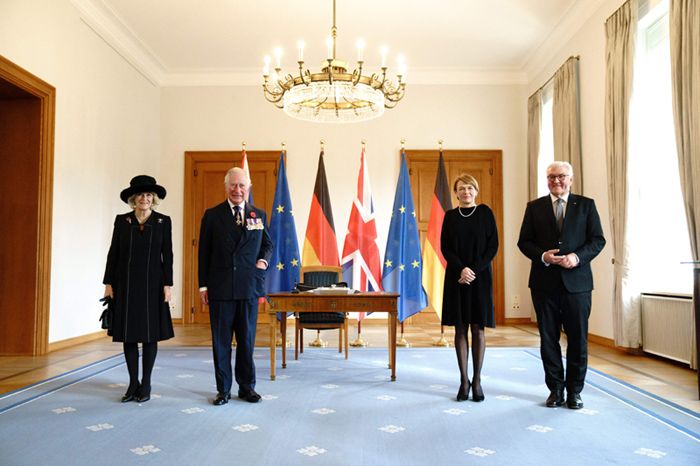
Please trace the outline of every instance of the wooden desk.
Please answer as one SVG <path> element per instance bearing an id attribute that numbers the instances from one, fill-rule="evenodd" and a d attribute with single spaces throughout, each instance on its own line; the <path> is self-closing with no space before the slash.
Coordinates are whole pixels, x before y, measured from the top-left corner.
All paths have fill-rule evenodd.
<path id="1" fill-rule="evenodd" d="M 388 316 L 388 340 L 389 368 L 391 368 L 391 380 L 396 381 L 396 345 L 397 309 L 398 293 L 368 292 L 349 295 L 323 295 L 304 292 L 306 293 L 273 293 L 268 295 L 269 303 L 268 313 L 270 314 L 270 379 L 275 381 L 275 368 L 277 328 L 277 320 L 274 314 L 281 312 L 386 312 Z M 286 319 L 281 319 L 282 353 L 282 368 L 286 368 Z"/>

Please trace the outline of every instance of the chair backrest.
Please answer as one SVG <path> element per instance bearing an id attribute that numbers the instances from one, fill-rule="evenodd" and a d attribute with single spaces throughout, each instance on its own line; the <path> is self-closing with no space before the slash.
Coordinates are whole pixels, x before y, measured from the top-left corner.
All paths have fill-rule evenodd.
<path id="1" fill-rule="evenodd" d="M 301 278 L 303 284 L 315 286 L 319 287 L 332 285 L 342 281 L 342 268 L 338 266 L 306 266 L 301 268 Z"/>

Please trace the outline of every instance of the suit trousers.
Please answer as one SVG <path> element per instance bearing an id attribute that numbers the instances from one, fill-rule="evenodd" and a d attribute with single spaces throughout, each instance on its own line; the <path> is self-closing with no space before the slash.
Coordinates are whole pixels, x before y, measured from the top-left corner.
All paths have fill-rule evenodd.
<path id="1" fill-rule="evenodd" d="M 257 298 L 253 298 L 246 300 L 216 301 L 210 301 L 210 319 L 214 365 L 217 390 L 220 393 L 229 393 L 232 385 L 232 368 L 231 364 L 232 338 L 235 332 L 236 342 L 235 379 L 239 387 L 239 391 L 246 393 L 255 388 L 256 379 L 253 355 L 255 341 L 257 318 Z"/>
<path id="2" fill-rule="evenodd" d="M 540 351 L 545 373 L 545 382 L 550 391 L 566 389 L 568 393 L 579 393 L 583 390 L 587 367 L 587 345 L 588 323 L 591 307 L 591 292 L 569 293 L 562 286 L 553 291 L 531 290 L 531 294 L 537 317 L 541 343 Z M 567 338 L 566 373 L 563 366 L 560 340 L 562 326 Z"/>

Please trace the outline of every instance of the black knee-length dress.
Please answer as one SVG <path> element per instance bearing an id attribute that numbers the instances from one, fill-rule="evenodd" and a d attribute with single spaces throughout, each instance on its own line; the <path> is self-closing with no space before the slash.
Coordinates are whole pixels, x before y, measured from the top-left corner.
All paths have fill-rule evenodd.
<path id="1" fill-rule="evenodd" d="M 442 324 L 454 326 L 460 324 L 479 324 L 481 328 L 488 327 L 495 327 L 491 262 L 498 251 L 498 234 L 494 215 L 490 208 L 483 203 L 471 208 L 456 208 L 446 212 L 441 231 L 441 251 L 447 263 L 444 284 L 442 312 Z M 477 277 L 469 284 L 459 284 L 458 280 L 464 267 L 470 267 Z"/>
<path id="2" fill-rule="evenodd" d="M 174 336 L 169 306 L 164 300 L 164 286 L 173 286 L 173 276 L 172 228 L 170 217 L 154 211 L 146 221 L 140 226 L 134 211 L 116 216 L 111 244 L 108 255 L 103 283 L 112 285 L 115 302 L 112 328 L 109 333 L 115 342 L 155 342 L 168 339 Z"/>

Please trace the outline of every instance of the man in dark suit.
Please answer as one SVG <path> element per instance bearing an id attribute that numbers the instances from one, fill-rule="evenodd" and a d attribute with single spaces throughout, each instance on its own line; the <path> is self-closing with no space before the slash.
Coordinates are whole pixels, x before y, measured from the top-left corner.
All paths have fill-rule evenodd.
<path id="1" fill-rule="evenodd" d="M 209 304 L 217 394 L 213 404 L 218 406 L 228 403 L 232 382 L 231 351 L 232 336 L 234 332 L 237 340 L 235 371 L 235 378 L 238 385 L 238 397 L 249 402 L 258 402 L 262 398 L 255 390 L 255 369 L 253 357 L 256 330 L 258 297 L 264 295 L 265 272 L 272 253 L 272 243 L 267 230 L 265 212 L 246 202 L 251 184 L 246 172 L 236 167 L 228 171 L 225 178 L 226 201 L 206 211 L 201 222 L 198 259 L 200 296 L 203 304 Z"/>
<path id="2" fill-rule="evenodd" d="M 545 403 L 547 407 L 558 407 L 564 405 L 564 388 L 567 392 L 566 404 L 569 409 L 581 409 L 583 405 L 580 394 L 583 388 L 587 367 L 587 339 L 593 281 L 590 263 L 598 255 L 605 245 L 600 219 L 593 200 L 570 192 L 574 171 L 568 162 L 553 162 L 547 169 L 547 180 L 550 194 L 528 203 L 521 228 L 518 245 L 522 253 L 532 261 L 529 279 L 529 285 L 537 317 L 541 341 L 541 353 L 545 374 L 545 378 L 550 394 Z M 562 325 L 567 338 L 566 372 L 563 366 L 559 341 Z"/>

